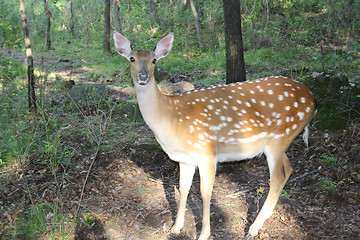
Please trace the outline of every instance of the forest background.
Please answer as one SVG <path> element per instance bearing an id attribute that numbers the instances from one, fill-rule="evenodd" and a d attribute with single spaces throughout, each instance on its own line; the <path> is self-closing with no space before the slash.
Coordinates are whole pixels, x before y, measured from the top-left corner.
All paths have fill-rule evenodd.
<path id="1" fill-rule="evenodd" d="M 167 58 L 158 62 L 157 80 L 177 82 L 185 80 L 199 87 L 225 82 L 225 46 L 223 1 L 173 0 L 169 1 L 159 0 L 116 0 L 112 1 L 96 0 L 79 0 L 25 1 L 33 54 L 36 84 L 37 112 L 35 116 L 29 113 L 27 101 L 27 87 L 24 39 L 18 0 L 0 1 L 0 169 L 1 187 L 6 188 L 6 184 L 12 181 L 25 181 L 22 196 L 30 197 L 29 210 L 14 214 L 14 219 L 10 222 L 3 220 L 10 217 L 3 213 L 0 224 L 6 236 L 19 236 L 34 237 L 40 234 L 63 234 L 72 230 L 73 224 L 65 223 L 79 216 L 79 208 L 73 209 L 72 214 L 65 214 L 62 204 L 39 195 L 26 181 L 26 169 L 33 163 L 46 165 L 56 181 L 63 177 L 58 171 L 65 167 L 71 169 L 71 162 L 87 154 L 94 160 L 99 152 L 114 148 L 120 142 L 135 141 L 138 134 L 133 128 L 145 125 L 135 108 L 134 98 L 116 98 L 109 94 L 108 85 L 122 88 L 131 86 L 128 63 L 116 54 L 110 35 L 110 52 L 104 41 L 104 12 L 106 3 L 110 3 L 110 16 L 111 30 L 117 30 L 129 38 L 134 49 L 153 49 L 157 41 L 171 31 L 175 34 L 174 48 Z M 360 2 L 352 0 L 274 0 L 241 0 L 241 13 L 243 40 L 247 79 L 276 75 L 282 75 L 304 82 L 312 88 L 319 102 L 319 111 L 314 123 L 315 130 L 331 132 L 345 132 L 350 126 L 357 126 L 360 118 Z M 77 141 L 84 149 L 80 151 L 69 145 L 69 138 L 82 134 L 85 139 Z M 55 185 L 53 191 L 61 200 L 63 186 Z M 80 203 L 93 161 L 90 165 L 79 198 Z M 22 204 L 14 200 L 13 210 Z M 85 216 L 83 221 L 93 221 Z M 45 2 L 49 11 L 45 12 Z M 60 225 L 57 217 L 61 217 Z"/>

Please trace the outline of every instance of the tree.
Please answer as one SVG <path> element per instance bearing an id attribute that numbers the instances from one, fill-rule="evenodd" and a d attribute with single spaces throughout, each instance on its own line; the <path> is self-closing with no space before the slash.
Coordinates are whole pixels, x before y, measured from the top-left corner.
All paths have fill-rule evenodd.
<path id="1" fill-rule="evenodd" d="M 120 32 L 122 32 L 121 16 L 120 7 L 120 0 L 113 0 L 114 12 L 114 19 L 115 29 Z"/>
<path id="2" fill-rule="evenodd" d="M 24 31 L 24 37 L 26 49 L 27 65 L 28 88 L 28 101 L 30 113 L 35 114 L 37 110 L 36 104 L 35 87 L 34 67 L 33 62 L 32 52 L 31 48 L 31 44 L 29 36 L 28 24 L 26 16 L 26 13 L 24 0 L 20 0 L 20 9 L 21 15 Z"/>
<path id="3" fill-rule="evenodd" d="M 226 56 L 226 83 L 231 83 L 246 80 L 245 65 L 243 51 L 242 33 L 241 28 L 240 0 L 223 0 L 224 19 L 225 29 Z"/>
<path id="4" fill-rule="evenodd" d="M 47 0 L 44 0 L 44 8 L 47 19 L 46 28 L 45 46 L 45 48 L 48 50 L 50 50 L 51 46 L 51 40 L 50 36 L 51 22 L 52 13 L 50 12 L 48 8 L 48 4 Z"/>
<path id="5" fill-rule="evenodd" d="M 73 37 L 74 35 L 74 22 L 73 9 L 73 5 L 72 0 L 67 1 L 69 2 L 69 28 L 70 32 L 72 35 Z"/>
<path id="6" fill-rule="evenodd" d="M 198 12 L 194 3 L 193 0 L 189 0 L 189 4 L 193 15 L 194 16 L 194 20 L 196 32 L 198 45 L 201 49 L 203 47 L 202 38 L 201 36 L 200 25 L 199 19 Z M 185 8 L 187 4 L 187 0 L 181 0 L 180 5 L 181 3 L 181 8 Z"/>
<path id="7" fill-rule="evenodd" d="M 203 47 L 201 35 L 200 28 L 200 26 L 198 14 L 194 3 L 193 0 L 190 0 L 190 4 L 191 10 L 193 14 L 195 22 L 195 26 L 198 40 L 198 45 L 201 49 Z"/>
<path id="8" fill-rule="evenodd" d="M 104 51 L 108 53 L 110 53 L 110 0 L 105 0 L 105 4 L 104 19 Z"/>
<path id="9" fill-rule="evenodd" d="M 150 0 L 150 12 L 152 23 L 153 24 L 157 23 L 160 26 L 161 23 L 157 12 L 157 0 Z"/>

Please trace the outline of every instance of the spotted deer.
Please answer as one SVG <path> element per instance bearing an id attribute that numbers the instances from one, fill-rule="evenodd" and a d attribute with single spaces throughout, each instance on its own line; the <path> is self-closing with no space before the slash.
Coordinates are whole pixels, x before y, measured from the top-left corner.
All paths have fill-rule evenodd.
<path id="1" fill-rule="evenodd" d="M 116 50 L 130 62 L 130 68 L 138 102 L 143 118 L 154 134 L 160 145 L 172 160 L 179 162 L 180 170 L 180 178 L 179 183 L 180 199 L 175 223 L 171 229 L 172 233 L 178 234 L 183 229 L 187 198 L 195 170 L 198 167 L 201 182 L 200 187 L 203 204 L 202 230 L 199 239 L 204 240 L 210 236 L 210 203 L 216 171 L 217 163 L 243 160 L 265 153 L 270 173 L 270 187 L 269 192 L 260 212 L 251 226 L 246 238 L 250 239 L 257 235 L 264 222 L 272 213 L 281 192 L 293 170 L 285 152 L 295 137 L 305 130 L 303 139 L 307 139 L 307 127 L 316 112 L 316 101 L 314 96 L 306 86 L 296 81 L 283 77 L 268 77 L 250 81 L 214 86 L 195 90 L 174 96 L 168 96 L 161 93 L 158 88 L 154 78 L 154 71 L 156 62 L 167 55 L 171 50 L 174 37 L 171 33 L 158 42 L 154 51 L 132 50 L 129 40 L 115 30 L 113 34 Z"/>

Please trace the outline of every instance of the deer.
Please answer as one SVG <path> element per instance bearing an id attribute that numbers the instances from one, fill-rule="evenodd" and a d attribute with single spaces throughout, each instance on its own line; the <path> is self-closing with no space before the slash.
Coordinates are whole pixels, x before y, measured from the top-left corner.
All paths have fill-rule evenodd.
<path id="1" fill-rule="evenodd" d="M 271 216 L 281 193 L 293 170 L 286 153 L 286 151 L 294 139 L 304 130 L 303 136 L 306 146 L 309 132 L 308 127 L 316 112 L 317 105 L 315 97 L 308 87 L 299 82 L 285 77 L 277 76 L 263 78 L 249 81 L 227 84 L 222 84 L 190 91 L 177 95 L 165 95 L 161 93 L 154 79 L 154 71 L 157 61 L 168 55 L 172 48 L 174 37 L 173 32 L 167 35 L 157 42 L 154 51 L 138 50 L 133 50 L 128 39 L 116 30 L 113 34 L 115 47 L 118 53 L 130 62 L 130 70 L 140 111 L 146 123 L 154 134 L 156 139 L 170 159 L 179 163 L 179 189 L 180 197 L 175 222 L 171 229 L 171 234 L 179 234 L 183 227 L 187 199 L 195 171 L 198 169 L 200 177 L 200 189 L 203 206 L 202 225 L 199 240 L 206 240 L 210 235 L 210 203 L 218 163 L 245 160 L 263 154 L 265 154 L 270 174 L 270 188 L 263 206 L 245 236 L 246 239 L 252 239 L 258 234 L 266 219 Z"/>

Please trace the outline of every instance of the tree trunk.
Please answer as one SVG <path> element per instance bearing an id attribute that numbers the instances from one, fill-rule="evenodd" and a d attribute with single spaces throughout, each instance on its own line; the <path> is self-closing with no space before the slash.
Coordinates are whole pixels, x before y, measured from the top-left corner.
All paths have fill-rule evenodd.
<path id="1" fill-rule="evenodd" d="M 155 23 L 159 25 L 160 27 L 161 21 L 160 23 L 159 17 L 157 11 L 157 0 L 150 0 L 150 13 L 152 17 L 152 24 L 156 24 Z"/>
<path id="2" fill-rule="evenodd" d="M 117 31 L 122 32 L 121 16 L 120 7 L 120 0 L 113 0 L 114 12 L 114 17 L 115 27 Z"/>
<path id="3" fill-rule="evenodd" d="M 51 22 L 52 13 L 50 12 L 48 8 L 48 4 L 47 0 L 44 0 L 44 8 L 47 19 L 46 30 L 45 47 L 48 50 L 50 50 L 51 46 L 51 38 L 50 36 Z"/>
<path id="4" fill-rule="evenodd" d="M 105 0 L 105 4 L 104 19 L 104 50 L 106 53 L 110 53 L 110 0 Z"/>
<path id="5" fill-rule="evenodd" d="M 37 108 L 36 104 L 35 87 L 35 83 L 34 70 L 32 53 L 31 46 L 31 42 L 30 42 L 28 26 L 26 15 L 25 6 L 24 0 L 20 0 L 20 9 L 21 15 L 24 31 L 24 37 L 26 49 L 27 62 L 27 66 L 28 88 L 28 99 L 29 109 L 30 113 L 35 114 L 36 114 Z"/>
<path id="6" fill-rule="evenodd" d="M 73 5 L 72 0 L 69 0 L 69 29 L 72 36 L 74 36 L 74 25 L 75 27 L 73 12 Z"/>
<path id="7" fill-rule="evenodd" d="M 195 22 L 195 26 L 197 35 L 198 42 L 198 46 L 201 48 L 203 47 L 201 35 L 200 28 L 200 26 L 198 14 L 194 3 L 193 0 L 190 0 L 190 4 L 191 10 L 193 14 Z"/>
<path id="8" fill-rule="evenodd" d="M 226 83 L 232 83 L 240 81 L 245 81 L 246 79 L 245 65 L 243 51 L 242 33 L 241 28 L 240 0 L 223 0 L 224 19 L 225 29 L 226 56 Z"/>

